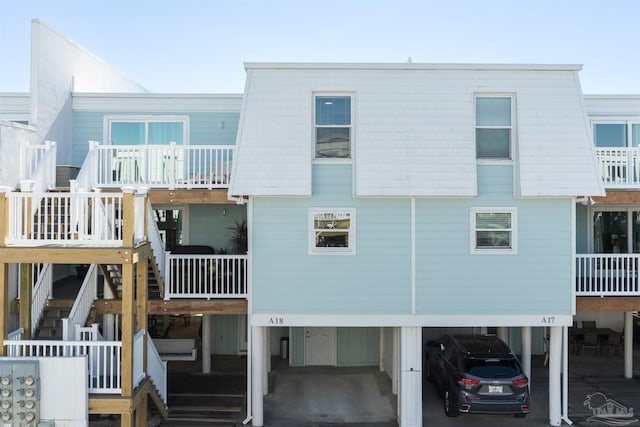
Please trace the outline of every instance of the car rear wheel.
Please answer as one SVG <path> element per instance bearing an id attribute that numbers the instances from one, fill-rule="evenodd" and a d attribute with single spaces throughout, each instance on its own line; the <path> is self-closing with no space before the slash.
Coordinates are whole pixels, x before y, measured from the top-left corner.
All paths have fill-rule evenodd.
<path id="1" fill-rule="evenodd" d="M 444 409 L 446 417 L 456 417 L 460 414 L 457 408 L 457 404 L 455 401 L 455 397 L 447 390 L 445 390 L 444 395 Z"/>

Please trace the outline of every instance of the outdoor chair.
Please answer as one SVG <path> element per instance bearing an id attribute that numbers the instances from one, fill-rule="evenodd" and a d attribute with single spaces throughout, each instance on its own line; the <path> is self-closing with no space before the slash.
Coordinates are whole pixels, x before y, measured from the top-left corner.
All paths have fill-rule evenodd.
<path id="1" fill-rule="evenodd" d="M 596 321 L 589 321 L 583 320 L 582 323 L 582 327 L 585 329 L 596 329 Z"/>
<path id="2" fill-rule="evenodd" d="M 607 342 L 603 344 L 603 349 L 607 358 L 609 355 L 618 356 L 622 356 L 623 352 L 622 335 L 620 334 L 609 334 L 607 337 Z"/>
<path id="3" fill-rule="evenodd" d="M 600 345 L 597 333 L 585 333 L 584 339 L 580 344 L 580 354 L 584 354 L 584 350 L 594 350 L 596 356 L 599 356 L 600 350 Z"/>

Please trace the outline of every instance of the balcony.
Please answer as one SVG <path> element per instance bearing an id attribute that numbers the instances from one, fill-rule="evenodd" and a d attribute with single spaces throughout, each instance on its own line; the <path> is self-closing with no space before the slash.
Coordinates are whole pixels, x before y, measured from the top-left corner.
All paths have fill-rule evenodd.
<path id="1" fill-rule="evenodd" d="M 173 143 L 166 145 L 102 145 L 92 140 L 86 159 L 76 180 L 75 187 L 81 191 L 89 191 L 95 188 L 118 189 L 127 186 L 143 185 L 153 189 L 221 189 L 228 188 L 234 151 L 235 147 L 226 145 L 177 145 Z"/>
<path id="2" fill-rule="evenodd" d="M 576 296 L 581 297 L 640 297 L 639 274 L 639 264 L 640 254 L 577 254 L 576 259 Z"/>
<path id="3" fill-rule="evenodd" d="M 636 189 L 640 188 L 640 147 L 627 148 L 596 148 L 596 153 L 602 178 L 606 189 Z"/>

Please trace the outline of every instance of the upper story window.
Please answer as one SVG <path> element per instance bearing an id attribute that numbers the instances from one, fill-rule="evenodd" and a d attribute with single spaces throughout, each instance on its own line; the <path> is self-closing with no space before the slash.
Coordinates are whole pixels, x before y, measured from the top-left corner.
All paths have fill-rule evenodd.
<path id="1" fill-rule="evenodd" d="M 309 228 L 310 233 L 309 240 L 309 254 L 314 255 L 322 254 L 329 255 L 355 255 L 355 209 L 351 208 L 311 208 L 309 211 L 309 219 L 310 223 Z"/>
<path id="2" fill-rule="evenodd" d="M 315 159 L 351 159 L 352 123 L 352 97 L 349 95 L 315 95 Z"/>
<path id="3" fill-rule="evenodd" d="M 516 208 L 471 208 L 471 253 L 480 254 L 486 253 L 491 254 L 501 253 L 508 254 L 515 254 L 517 250 L 516 217 Z"/>
<path id="4" fill-rule="evenodd" d="M 624 122 L 609 122 L 605 123 L 594 123 L 594 140 L 596 147 L 607 148 L 615 148 L 636 147 L 640 147 L 640 123 Z"/>
<path id="5" fill-rule="evenodd" d="M 513 133 L 512 129 L 513 117 L 513 96 L 477 96 L 475 100 L 476 114 L 476 155 L 477 159 L 485 160 L 512 160 L 512 148 Z"/>
<path id="6" fill-rule="evenodd" d="M 114 145 L 168 145 L 171 141 L 179 145 L 188 143 L 188 137 L 187 133 L 188 125 L 188 117 L 182 116 L 123 116 L 121 117 L 106 117 L 107 125 L 105 128 L 108 133 L 105 140 Z"/>

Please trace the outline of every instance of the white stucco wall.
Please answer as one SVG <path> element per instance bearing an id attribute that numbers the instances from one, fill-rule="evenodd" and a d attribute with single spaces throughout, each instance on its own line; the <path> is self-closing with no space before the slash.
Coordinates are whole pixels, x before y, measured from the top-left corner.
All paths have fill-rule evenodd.
<path id="1" fill-rule="evenodd" d="M 22 161 L 21 157 L 24 152 L 24 148 L 36 132 L 34 128 L 6 121 L 0 121 L 0 185 L 4 186 L 15 187 L 21 178 L 21 172 L 20 168 Z"/>
<path id="2" fill-rule="evenodd" d="M 37 20 L 32 20 L 31 59 L 31 122 L 38 130 L 33 142 L 37 143 L 46 139 L 58 142 L 58 164 L 69 164 L 71 160 L 72 122 L 71 94 L 73 91 L 82 92 L 95 92 L 136 93 L 147 92 L 143 87 L 130 80 L 103 61 Z"/>

